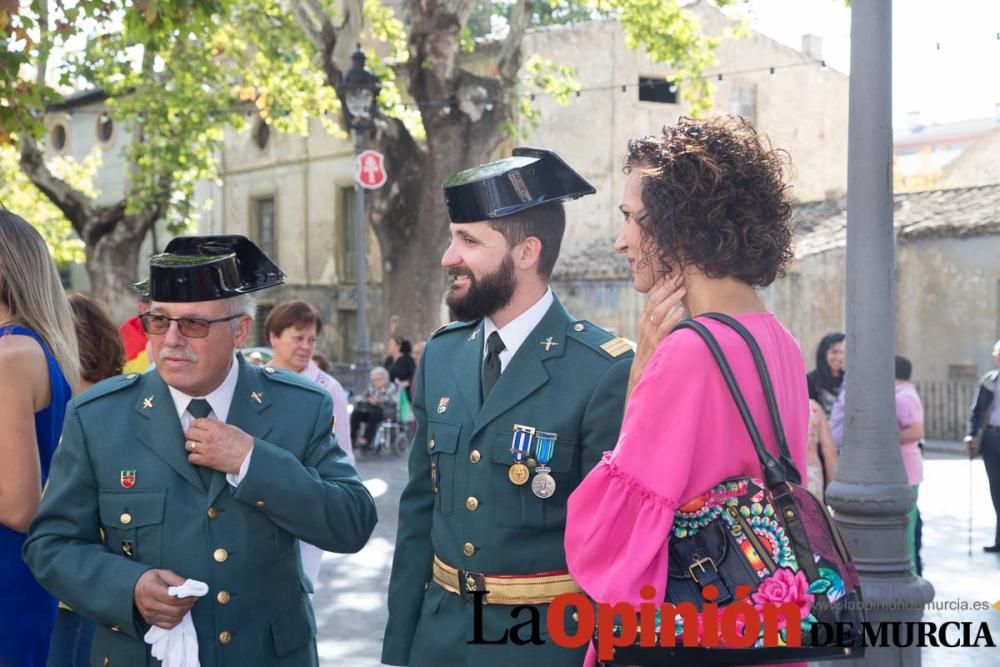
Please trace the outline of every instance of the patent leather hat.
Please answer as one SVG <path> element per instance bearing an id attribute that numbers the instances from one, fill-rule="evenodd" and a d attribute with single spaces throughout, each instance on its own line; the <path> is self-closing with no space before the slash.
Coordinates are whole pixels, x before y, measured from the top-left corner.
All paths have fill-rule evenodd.
<path id="1" fill-rule="evenodd" d="M 155 301 L 168 303 L 209 301 L 229 298 L 279 285 L 285 282 L 285 275 L 275 263 L 248 238 L 238 235 L 176 237 L 168 244 L 164 252 L 154 255 L 150 260 L 149 279 L 132 286 L 136 292 Z"/>
<path id="2" fill-rule="evenodd" d="M 450 221 L 454 223 L 466 223 L 502 218 L 543 204 L 568 200 L 595 193 L 595 188 L 570 167 L 555 153 L 549 150 L 528 148 L 514 148 L 511 158 L 506 158 L 461 171 L 449 177 L 444 183 L 444 193 Z"/>

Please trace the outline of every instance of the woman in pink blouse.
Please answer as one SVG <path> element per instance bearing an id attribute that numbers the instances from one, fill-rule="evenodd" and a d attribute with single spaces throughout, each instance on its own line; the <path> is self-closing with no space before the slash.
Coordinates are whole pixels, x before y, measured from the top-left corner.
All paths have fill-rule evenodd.
<path id="1" fill-rule="evenodd" d="M 627 257 L 637 291 L 650 296 L 643 313 L 625 417 L 617 445 L 584 480 L 569 499 L 565 545 L 569 570 L 583 590 L 597 602 L 641 604 L 640 588 L 651 584 L 663 601 L 667 578 L 667 542 L 676 509 L 727 478 L 762 474 L 761 465 L 732 398 L 705 342 L 688 328 L 666 336 L 679 319 L 677 301 L 717 337 L 770 452 L 778 452 L 759 378 L 747 346 L 734 330 L 699 315 L 715 311 L 736 317 L 756 338 L 769 369 L 792 457 L 798 470 L 804 473 L 809 408 L 803 359 L 795 339 L 765 307 L 756 290 L 772 283 L 792 259 L 789 197 L 782 176 L 782 152 L 774 150 L 742 119 L 721 117 L 703 123 L 686 119 L 661 134 L 630 141 L 625 168 L 627 177 L 620 207 L 625 219 L 614 247 Z M 587 662 L 594 662 L 593 646 Z"/>

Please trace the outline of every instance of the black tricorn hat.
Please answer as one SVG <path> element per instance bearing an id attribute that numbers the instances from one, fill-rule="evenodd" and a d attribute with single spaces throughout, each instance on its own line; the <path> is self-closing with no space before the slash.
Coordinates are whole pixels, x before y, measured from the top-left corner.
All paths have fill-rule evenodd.
<path id="1" fill-rule="evenodd" d="M 285 283 L 285 276 L 278 266 L 248 238 L 238 235 L 176 237 L 170 242 L 163 253 L 156 254 L 151 258 L 149 279 L 134 285 L 135 292 L 152 300 L 166 303 L 211 301 L 233 297 Z"/>
<path id="2" fill-rule="evenodd" d="M 512 156 L 453 174 L 443 184 L 450 221 L 454 223 L 466 223 L 502 218 L 542 204 L 573 199 L 596 192 L 595 188 L 570 167 L 555 153 L 549 150 L 528 148 L 514 148 Z"/>

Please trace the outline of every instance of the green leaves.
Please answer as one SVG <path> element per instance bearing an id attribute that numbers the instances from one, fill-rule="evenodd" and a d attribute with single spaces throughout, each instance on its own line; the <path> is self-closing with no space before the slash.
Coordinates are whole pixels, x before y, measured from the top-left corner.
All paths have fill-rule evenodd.
<path id="1" fill-rule="evenodd" d="M 632 49 L 642 48 L 653 62 L 670 64 L 676 69 L 671 79 L 679 83 L 682 97 L 691 105 L 691 114 L 696 117 L 711 109 L 712 86 L 704 75 L 707 68 L 715 63 L 714 50 L 720 39 L 704 35 L 695 13 L 680 7 L 678 0 L 597 0 L 599 5 L 616 10 L 618 18 L 625 30 L 627 48 Z M 729 3 L 724 0 L 716 3 L 721 6 Z"/>
<path id="2" fill-rule="evenodd" d="M 0 181 L 3 185 L 0 204 L 22 217 L 38 229 L 45 240 L 54 259 L 59 265 L 84 262 L 84 244 L 75 234 L 69 222 L 59 209 L 42 194 L 20 170 L 18 151 L 12 145 L 0 146 Z M 95 151 L 81 163 L 62 158 L 54 159 L 50 166 L 55 174 L 80 191 L 92 196 L 97 194 L 92 185 L 93 177 L 101 163 L 101 151 Z"/>

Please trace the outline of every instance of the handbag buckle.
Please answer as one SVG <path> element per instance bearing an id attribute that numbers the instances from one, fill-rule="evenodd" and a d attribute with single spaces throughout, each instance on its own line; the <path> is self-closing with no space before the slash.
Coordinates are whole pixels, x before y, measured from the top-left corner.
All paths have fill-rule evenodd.
<path id="1" fill-rule="evenodd" d="M 716 573 L 718 573 L 718 567 L 712 558 L 708 557 L 700 557 L 695 560 L 688 568 L 690 574 L 693 580 L 700 585 L 700 581 L 695 572 L 695 568 L 700 568 L 701 573 L 703 574 L 707 572 L 705 565 L 709 564 Z"/>

